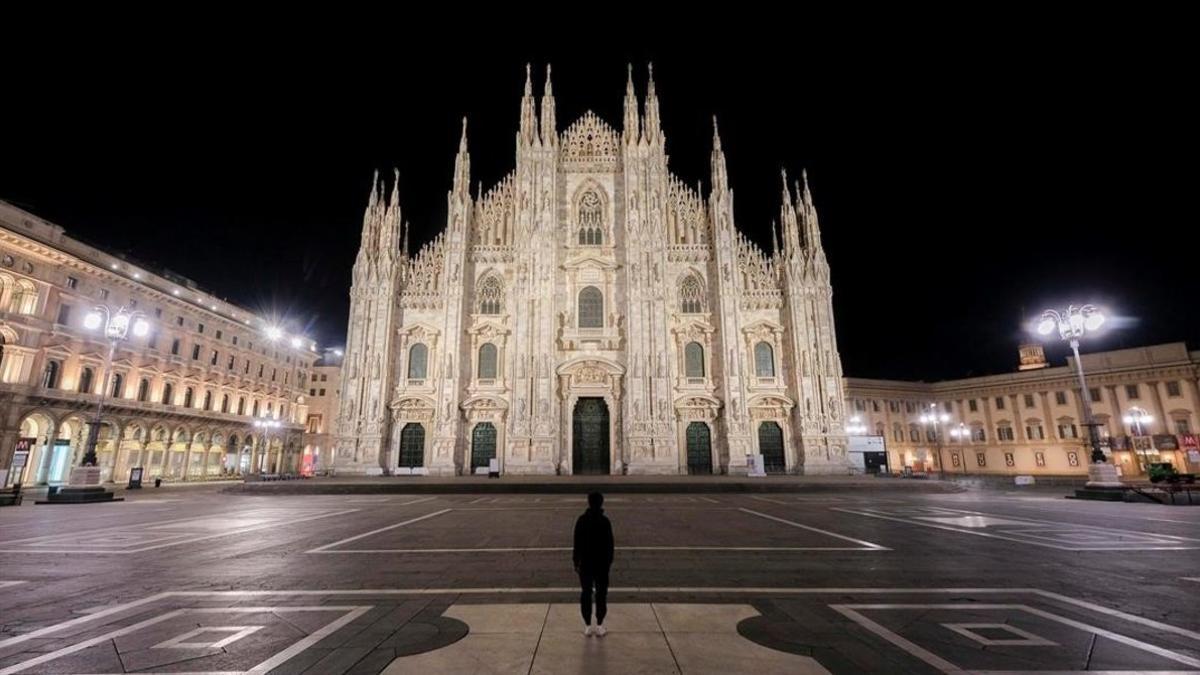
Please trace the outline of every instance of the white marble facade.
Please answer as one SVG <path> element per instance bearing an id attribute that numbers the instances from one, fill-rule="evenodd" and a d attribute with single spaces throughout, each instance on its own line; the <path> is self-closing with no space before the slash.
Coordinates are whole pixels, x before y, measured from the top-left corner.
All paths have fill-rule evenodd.
<path id="1" fill-rule="evenodd" d="M 416 472 L 443 475 L 472 473 L 494 456 L 504 474 L 619 474 L 746 473 L 748 454 L 762 453 L 768 470 L 791 473 L 843 473 L 847 470 L 842 373 L 833 322 L 829 273 L 807 180 L 783 184 L 780 222 L 769 255 L 736 229 L 723 154 L 714 120 L 709 191 L 690 186 L 669 172 L 652 72 L 644 100 L 638 100 L 631 71 L 620 130 L 589 112 L 559 132 L 548 67 L 542 96 L 537 100 L 529 73 L 521 103 L 515 169 L 495 186 L 471 194 L 466 122 L 457 154 L 445 230 L 411 256 L 396 190 L 375 184 L 364 219 L 361 247 L 353 271 L 352 299 L 335 444 L 338 473 Z"/>

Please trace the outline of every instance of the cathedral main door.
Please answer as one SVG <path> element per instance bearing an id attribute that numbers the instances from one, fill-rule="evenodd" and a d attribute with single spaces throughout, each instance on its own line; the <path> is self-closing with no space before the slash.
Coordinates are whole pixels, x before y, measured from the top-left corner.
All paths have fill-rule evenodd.
<path id="1" fill-rule="evenodd" d="M 759 451 L 763 457 L 763 462 L 766 473 L 786 473 L 786 467 L 782 428 L 775 421 L 765 421 L 760 423 L 758 431 Z"/>
<path id="2" fill-rule="evenodd" d="M 605 399 L 597 397 L 578 398 L 573 415 L 573 474 L 610 474 L 609 426 L 609 413 Z"/>
<path id="3" fill-rule="evenodd" d="M 686 429 L 687 463 L 688 473 L 693 474 L 709 475 L 713 474 L 711 444 L 711 435 L 708 425 L 702 422 L 691 422 Z"/>
<path id="4" fill-rule="evenodd" d="M 496 444 L 497 434 L 495 426 L 489 422 L 481 422 L 475 426 L 472 435 L 471 469 L 472 473 L 478 468 L 488 469 L 490 460 L 496 458 Z"/>

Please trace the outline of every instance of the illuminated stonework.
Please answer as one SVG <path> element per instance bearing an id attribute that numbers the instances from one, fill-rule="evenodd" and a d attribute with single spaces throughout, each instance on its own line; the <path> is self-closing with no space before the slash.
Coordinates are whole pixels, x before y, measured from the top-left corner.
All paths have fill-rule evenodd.
<path id="1" fill-rule="evenodd" d="M 294 335 L 271 343 L 263 333 L 273 326 L 249 310 L 212 296 L 189 280 L 169 273 L 159 273 L 71 238 L 60 227 L 12 205 L 0 201 L 0 472 L 9 468 L 18 439 L 31 439 L 32 454 L 22 477 L 26 484 L 62 483 L 82 458 L 89 423 L 103 394 L 104 408 L 97 452 L 103 480 L 124 481 L 131 467 L 143 466 L 146 478 L 200 479 L 250 472 L 295 471 L 299 466 L 308 381 L 316 354 L 310 339 L 293 346 Z M 140 312 L 151 328 L 146 336 L 130 332 L 114 352 L 111 380 L 104 382 L 108 345 L 102 329 L 89 328 L 87 316 L 98 305 Z M 282 425 L 268 434 L 251 424 L 262 416 L 279 420 Z"/>
<path id="2" fill-rule="evenodd" d="M 748 454 L 761 453 L 769 470 L 794 473 L 845 473 L 848 467 L 841 367 L 834 330 L 828 269 L 807 180 L 782 186 L 780 233 L 768 255 L 735 228 L 725 160 L 714 125 L 709 194 L 669 173 L 653 80 L 642 102 L 628 80 L 621 131 L 589 112 L 559 134 L 548 70 L 544 94 L 537 102 L 529 77 L 521 104 L 515 170 L 491 188 L 471 194 L 466 122 L 455 163 L 446 229 L 411 256 L 395 189 L 376 184 L 366 210 L 360 250 L 355 264 L 341 398 L 335 432 L 337 472 L 472 474 L 496 458 L 503 473 L 746 473 Z"/>

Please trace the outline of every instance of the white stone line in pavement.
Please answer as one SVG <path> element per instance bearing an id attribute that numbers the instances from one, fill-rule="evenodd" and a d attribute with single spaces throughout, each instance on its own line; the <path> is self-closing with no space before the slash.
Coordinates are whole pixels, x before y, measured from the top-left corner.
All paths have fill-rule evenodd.
<path id="1" fill-rule="evenodd" d="M 450 554 L 473 553 L 528 552 L 554 552 L 571 551 L 573 547 L 498 547 L 494 548 L 446 548 L 424 549 L 361 549 L 339 550 L 310 550 L 305 553 L 340 554 Z M 821 551 L 884 551 L 891 550 L 883 547 L 875 548 L 851 547 L 764 547 L 680 546 L 617 546 L 615 551 L 697 551 L 720 552 L 798 552 Z"/>
<path id="2" fill-rule="evenodd" d="M 737 509 L 742 512 L 789 525 L 798 528 L 819 533 L 846 541 L 849 541 L 860 545 L 869 550 L 876 550 L 889 551 L 890 549 L 881 545 L 857 539 L 825 530 L 763 513 L 744 508 Z"/>
<path id="3" fill-rule="evenodd" d="M 411 519 L 356 535 L 319 547 L 306 551 L 306 553 L 322 553 L 334 547 L 376 534 L 401 527 L 430 518 L 438 516 L 452 511 L 454 509 L 448 508 L 442 510 L 430 513 Z"/>
<path id="4" fill-rule="evenodd" d="M 370 610 L 373 606 L 368 606 L 351 607 L 349 612 L 333 622 L 324 626 L 288 648 L 247 671 L 248 675 L 264 674 L 277 667 L 327 636 L 331 634 Z M 279 608 L 286 612 L 286 608 Z"/>
<path id="5" fill-rule="evenodd" d="M 0 589 L 18 585 L 28 583 L 27 581 L 23 580 L 4 580 L 0 582 Z"/>
<path id="6" fill-rule="evenodd" d="M 610 587 L 610 593 L 645 594 L 780 595 L 814 595 L 837 594 L 883 595 L 960 594 L 1030 594 L 1188 638 L 1200 642 L 1200 632 L 1131 614 L 1061 594 L 1036 588 L 940 587 L 929 588 L 791 587 Z M 295 596 L 300 597 L 323 596 L 340 597 L 424 595 L 505 595 L 578 593 L 578 586 L 564 587 L 534 587 L 370 589 L 187 591 L 167 591 L 116 606 L 0 641 L 0 648 L 26 641 L 171 597 L 200 598 Z"/>
<path id="7" fill-rule="evenodd" d="M 254 675 L 266 673 L 373 608 L 369 605 L 353 606 L 284 607 L 185 608 L 177 609 L 107 633 L 10 666 L 0 671 L 0 675 L 11 675 L 41 664 L 69 655 L 175 617 L 190 613 L 234 613 L 347 611 L 345 615 L 318 630 L 245 672 Z"/>
<path id="8" fill-rule="evenodd" d="M 1200 577 L 1179 577 L 1184 580 L 1189 581 L 1200 583 Z"/>
<path id="9" fill-rule="evenodd" d="M 1090 633 L 1193 667 L 1200 667 L 1200 660 L 1104 629 L 1023 604 L 936 604 L 882 603 L 878 604 L 837 604 L 830 607 L 931 665 L 949 673 L 960 673 L 964 670 L 924 650 L 891 631 L 871 621 L 855 610 L 931 609 L 946 610 L 1018 610 Z"/>
<path id="10" fill-rule="evenodd" d="M 779 505 L 790 506 L 795 506 L 800 505 L 796 502 L 791 502 L 780 500 L 754 495 L 750 498 L 759 501 L 766 502 Z"/>
<path id="11" fill-rule="evenodd" d="M 862 615 L 845 605 L 834 604 L 829 607 L 871 632 L 875 634 L 885 641 L 894 645 L 916 658 L 945 673 L 963 673 L 967 672 L 953 664 Z"/>
<path id="12" fill-rule="evenodd" d="M 10 548 L 0 549 L 0 552 L 36 554 L 103 554 L 126 555 L 204 541 L 211 539 L 255 531 L 283 524 L 283 520 L 273 520 L 266 523 L 206 535 L 192 536 L 164 533 L 163 538 L 175 537 L 176 540 L 163 543 L 122 550 L 110 549 L 68 548 L 60 549 L 14 549 Z M 361 509 L 349 509 L 339 511 L 319 513 L 305 517 L 291 518 L 285 522 L 289 525 L 357 512 Z M 209 520 L 215 516 L 192 517 L 184 520 Z M 49 535 L 45 538 L 68 537 L 77 532 L 64 535 Z M 159 530 L 164 523 L 157 523 L 152 526 Z M 114 528 L 118 530 L 130 528 Z"/>
<path id="13" fill-rule="evenodd" d="M 900 517 L 859 508 L 829 507 L 830 510 L 897 522 L 917 527 L 922 527 L 1003 540 L 1068 551 L 1174 551 L 1195 550 L 1197 546 L 1180 545 L 1174 546 L 1151 544 L 1130 544 L 1115 546 L 1081 545 L 1068 546 L 1036 541 L 1026 537 L 1018 537 L 986 532 Z M 1117 533 L 1141 536 L 1150 536 L 1184 542 L 1197 541 L 1185 538 L 1155 533 L 1151 535 L 1125 530 L 1099 528 L 1062 522 L 1033 520 L 1018 516 L 1006 516 L 954 509 L 941 509 L 968 515 L 976 515 L 1044 525 L 1050 525 L 1063 529 L 1080 529 L 1101 532 L 1110 535 Z"/>

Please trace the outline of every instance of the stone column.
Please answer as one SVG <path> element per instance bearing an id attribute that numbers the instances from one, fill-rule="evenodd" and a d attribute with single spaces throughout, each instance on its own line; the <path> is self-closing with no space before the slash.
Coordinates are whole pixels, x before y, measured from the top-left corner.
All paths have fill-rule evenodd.
<path id="1" fill-rule="evenodd" d="M 181 479 L 185 481 L 189 479 L 189 473 L 191 457 L 192 453 L 193 441 L 190 440 L 185 447 L 185 457 L 182 468 Z"/>

